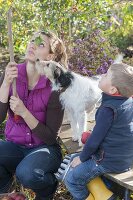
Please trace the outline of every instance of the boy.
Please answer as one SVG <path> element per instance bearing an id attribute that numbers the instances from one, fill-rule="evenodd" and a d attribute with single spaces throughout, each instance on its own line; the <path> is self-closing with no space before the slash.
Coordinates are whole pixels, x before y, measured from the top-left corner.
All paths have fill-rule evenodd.
<path id="1" fill-rule="evenodd" d="M 68 189 L 73 196 L 75 200 L 85 200 L 88 195 L 87 183 L 96 177 L 109 172 L 115 173 L 119 173 L 127 171 L 131 167 L 133 160 L 133 101 L 132 97 L 133 93 L 133 67 L 127 65 L 122 63 L 111 65 L 107 73 L 102 75 L 101 81 L 99 83 L 99 88 L 103 91 L 102 102 L 96 114 L 96 124 L 91 135 L 87 141 L 82 151 L 79 156 L 75 157 L 71 163 L 72 168 L 67 174 L 65 178 L 65 183 Z M 112 200 L 114 198 L 108 198 Z"/>

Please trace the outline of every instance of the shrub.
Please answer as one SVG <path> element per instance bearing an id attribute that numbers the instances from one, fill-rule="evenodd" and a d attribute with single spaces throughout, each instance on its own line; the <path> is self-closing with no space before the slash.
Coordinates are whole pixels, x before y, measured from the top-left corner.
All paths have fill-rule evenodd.
<path id="1" fill-rule="evenodd" d="M 88 36 L 82 39 L 77 39 L 74 43 L 72 50 L 71 48 L 71 53 L 69 57 L 69 69 L 79 73 L 85 75 L 91 76 L 97 74 L 101 74 L 105 73 L 115 57 L 117 53 L 117 49 L 111 46 L 108 39 L 103 35 L 102 31 L 98 30 L 96 30 L 88 35 Z"/>

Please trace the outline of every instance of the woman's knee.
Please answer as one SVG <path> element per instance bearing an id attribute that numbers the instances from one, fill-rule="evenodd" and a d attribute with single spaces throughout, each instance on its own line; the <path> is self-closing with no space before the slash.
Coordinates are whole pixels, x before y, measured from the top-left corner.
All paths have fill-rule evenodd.
<path id="1" fill-rule="evenodd" d="M 21 184 L 26 187 L 30 187 L 29 188 L 33 185 L 33 175 L 31 171 L 27 169 L 26 170 L 26 165 L 24 170 L 24 167 L 17 166 L 19 167 L 16 168 L 16 173 L 15 171 L 16 177 Z"/>
<path id="2" fill-rule="evenodd" d="M 55 182 L 55 176 L 51 173 L 47 173 L 45 172 L 41 169 L 36 169 L 26 168 L 26 167 L 25 165 L 25 170 L 23 166 L 18 166 L 16 169 L 16 176 L 20 183 L 24 186 L 28 188 L 34 189 L 38 189 L 42 187 L 43 188 L 50 186 L 48 185 L 53 185 Z"/>
<path id="3" fill-rule="evenodd" d="M 8 142 L 6 141 L 0 140 L 0 151 L 2 156 L 4 154 L 5 156 L 5 152 L 6 152 L 8 148 L 8 144 L 7 146 Z"/>
<path id="4" fill-rule="evenodd" d="M 0 163 L 0 180 L 5 178 L 8 177 L 9 177 L 9 173 Z M 11 176 L 11 175 L 10 174 L 10 176 Z"/>

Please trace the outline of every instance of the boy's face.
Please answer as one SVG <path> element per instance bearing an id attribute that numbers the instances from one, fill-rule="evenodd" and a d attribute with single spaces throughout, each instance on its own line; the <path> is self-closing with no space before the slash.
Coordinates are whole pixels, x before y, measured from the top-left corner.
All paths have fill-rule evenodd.
<path id="1" fill-rule="evenodd" d="M 103 92 L 108 94 L 111 95 L 112 95 L 118 92 L 116 87 L 113 86 L 111 81 L 112 79 L 112 71 L 109 69 L 106 74 L 103 74 L 98 86 L 99 86 L 99 87 Z"/>

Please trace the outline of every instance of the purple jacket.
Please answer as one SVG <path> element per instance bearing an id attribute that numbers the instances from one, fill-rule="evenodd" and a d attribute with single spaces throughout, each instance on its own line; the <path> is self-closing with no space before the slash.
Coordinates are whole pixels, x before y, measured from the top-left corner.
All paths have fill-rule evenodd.
<path id="1" fill-rule="evenodd" d="M 46 77 L 42 76 L 40 76 L 40 78 L 38 82 L 34 88 L 29 93 L 28 88 L 28 84 L 26 68 L 26 63 L 24 63 L 18 65 L 18 77 L 16 82 L 17 88 L 17 92 L 19 97 L 23 102 L 27 108 L 33 115 L 33 116 L 41 122 L 45 124 L 46 118 L 46 113 L 48 101 L 51 94 L 51 89 L 50 82 Z M 40 140 L 37 136 L 35 136 L 22 118 L 20 118 L 16 123 L 14 120 L 14 115 L 10 108 L 9 110 L 8 108 L 8 119 L 6 125 L 5 133 L 7 141 L 11 141 L 16 143 L 30 147 L 32 147 L 40 145 L 44 143 L 44 142 Z M 12 95 L 12 88 L 10 91 L 10 95 Z"/>

